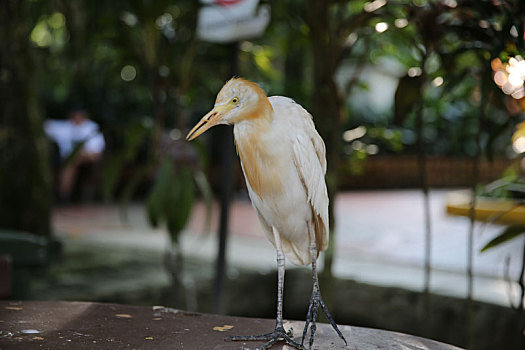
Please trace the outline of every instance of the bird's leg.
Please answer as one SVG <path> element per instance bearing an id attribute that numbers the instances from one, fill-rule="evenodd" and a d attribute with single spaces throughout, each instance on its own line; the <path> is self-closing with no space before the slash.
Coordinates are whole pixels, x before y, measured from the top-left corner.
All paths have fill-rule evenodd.
<path id="1" fill-rule="evenodd" d="M 276 329 L 281 329 L 284 331 L 282 319 L 283 309 L 283 300 L 284 286 L 285 264 L 285 259 L 284 254 L 282 250 L 282 246 L 279 232 L 273 227 L 273 234 L 277 249 L 278 280 L 277 306 Z"/>
<path id="2" fill-rule="evenodd" d="M 312 263 L 313 289 L 309 307 L 307 312 L 305 325 L 302 336 L 301 345 L 303 346 L 308 330 L 310 324 L 310 328 L 309 349 L 311 349 L 313 344 L 316 330 L 316 323 L 319 305 L 321 307 L 330 323 L 339 336 L 347 346 L 347 342 L 337 325 L 330 314 L 327 307 L 323 301 L 320 292 L 317 270 L 317 247 L 314 235 L 311 233 L 310 242 L 310 248 Z"/>
<path id="3" fill-rule="evenodd" d="M 273 332 L 261 335 L 251 336 L 231 336 L 226 338 L 227 340 L 236 341 L 268 341 L 259 348 L 261 350 L 270 348 L 274 344 L 278 342 L 283 341 L 287 344 L 298 349 L 304 349 L 304 347 L 293 340 L 293 333 L 291 330 L 287 332 L 284 328 L 282 315 L 283 311 L 283 296 L 284 286 L 285 264 L 285 259 L 281 243 L 279 232 L 273 227 L 273 232 L 277 254 L 278 276 L 277 310 L 276 325 L 275 329 Z"/>

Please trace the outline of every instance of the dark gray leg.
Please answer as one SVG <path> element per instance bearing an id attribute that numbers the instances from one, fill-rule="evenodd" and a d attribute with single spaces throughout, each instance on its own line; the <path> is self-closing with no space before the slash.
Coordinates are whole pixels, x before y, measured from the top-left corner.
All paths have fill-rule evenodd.
<path id="1" fill-rule="evenodd" d="M 275 330 L 273 332 L 261 335 L 251 336 L 232 336 L 225 339 L 235 341 L 268 341 L 259 349 L 261 350 L 270 348 L 274 344 L 280 341 L 284 341 L 289 345 L 299 349 L 305 349 L 302 345 L 295 342 L 292 338 L 293 335 L 291 331 L 286 332 L 283 326 L 282 314 L 283 306 L 284 277 L 285 271 L 285 259 L 281 243 L 279 232 L 273 227 L 273 232 L 277 253 L 278 277 L 277 313 L 276 324 Z"/>
<path id="2" fill-rule="evenodd" d="M 316 330 L 316 321 L 319 307 L 320 305 L 330 323 L 339 336 L 347 346 L 347 342 L 337 325 L 333 319 L 321 297 L 318 279 L 316 259 L 317 261 L 317 247 L 313 231 L 311 231 L 310 238 L 310 250 L 312 259 L 312 263 L 313 289 L 309 307 L 307 312 L 305 325 L 302 336 L 301 345 L 303 346 L 308 330 L 309 325 L 310 327 L 309 349 L 311 349 L 313 344 Z"/>

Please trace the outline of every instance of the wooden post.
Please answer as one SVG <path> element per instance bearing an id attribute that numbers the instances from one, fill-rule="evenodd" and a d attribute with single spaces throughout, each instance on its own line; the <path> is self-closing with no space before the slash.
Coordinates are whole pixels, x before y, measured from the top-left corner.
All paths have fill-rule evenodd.
<path id="1" fill-rule="evenodd" d="M 216 263 L 216 272 L 214 298 L 214 312 L 220 314 L 224 313 L 224 283 L 226 267 L 226 253 L 228 232 L 229 220 L 229 210 L 233 187 L 233 170 L 234 144 L 232 127 L 221 128 L 221 147 L 222 151 L 221 158 L 221 173 L 220 180 L 221 184 L 220 203 L 220 217 L 219 232 L 218 253 Z M 230 77 L 238 75 L 238 42 L 235 42 L 230 45 L 230 50 L 231 56 Z"/>

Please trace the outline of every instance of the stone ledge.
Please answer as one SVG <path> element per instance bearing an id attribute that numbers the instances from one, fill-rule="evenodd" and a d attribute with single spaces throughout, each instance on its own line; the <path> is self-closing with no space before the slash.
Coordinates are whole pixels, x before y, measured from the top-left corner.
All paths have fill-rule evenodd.
<path id="1" fill-rule="evenodd" d="M 266 333 L 273 330 L 275 320 L 237 317 L 196 313 L 160 307 L 148 307 L 114 304 L 83 302 L 0 301 L 0 349 L 168 349 L 254 349 L 263 343 L 257 342 L 228 342 L 223 339 L 229 335 L 249 335 Z M 343 344 L 328 324 L 318 324 L 318 331 L 313 349 L 334 349 L 369 350 L 375 349 L 394 350 L 460 350 L 462 349 L 427 339 L 399 333 L 358 327 L 340 326 L 349 343 L 347 347 Z M 301 335 L 304 322 L 296 321 L 286 321 L 285 328 L 293 327 L 297 338 Z M 271 349 L 289 348 L 278 345 Z"/>

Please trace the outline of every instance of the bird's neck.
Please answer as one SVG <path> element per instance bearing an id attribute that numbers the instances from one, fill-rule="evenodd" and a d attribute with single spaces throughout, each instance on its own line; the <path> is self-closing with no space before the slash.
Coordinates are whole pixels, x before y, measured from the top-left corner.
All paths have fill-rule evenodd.
<path id="1" fill-rule="evenodd" d="M 273 108 L 268 98 L 262 89 L 256 84 L 249 82 L 246 83 L 250 85 L 253 94 L 252 94 L 250 106 L 238 121 L 234 123 L 234 130 L 239 131 L 235 133 L 237 138 L 239 136 L 242 137 L 251 134 L 259 134 L 269 130 L 273 119 Z"/>
<path id="2" fill-rule="evenodd" d="M 252 108 L 247 112 L 245 118 L 242 120 L 250 121 L 254 121 L 260 123 L 271 122 L 273 115 L 273 108 L 268 98 L 261 88 L 257 88 L 259 89 L 255 90 L 257 97 L 256 103 L 254 103 Z"/>
<path id="3" fill-rule="evenodd" d="M 272 170 L 271 165 L 276 164 L 275 155 L 272 148 L 277 141 L 275 137 L 275 128 L 272 128 L 273 110 L 267 98 L 269 107 L 261 106 L 257 107 L 257 114 L 254 113 L 252 118 L 246 118 L 234 124 L 234 136 L 237 152 L 240 158 L 243 171 L 249 188 L 261 198 L 268 194 L 283 193 L 283 188 L 278 173 L 273 176 L 266 176 Z"/>
<path id="4" fill-rule="evenodd" d="M 270 130 L 273 118 L 273 111 L 264 109 L 262 110 L 256 110 L 252 113 L 249 114 L 247 118 L 244 118 L 238 122 L 234 124 L 234 131 L 239 131 L 236 134 L 245 136 L 253 134 L 255 135 L 264 133 Z"/>

